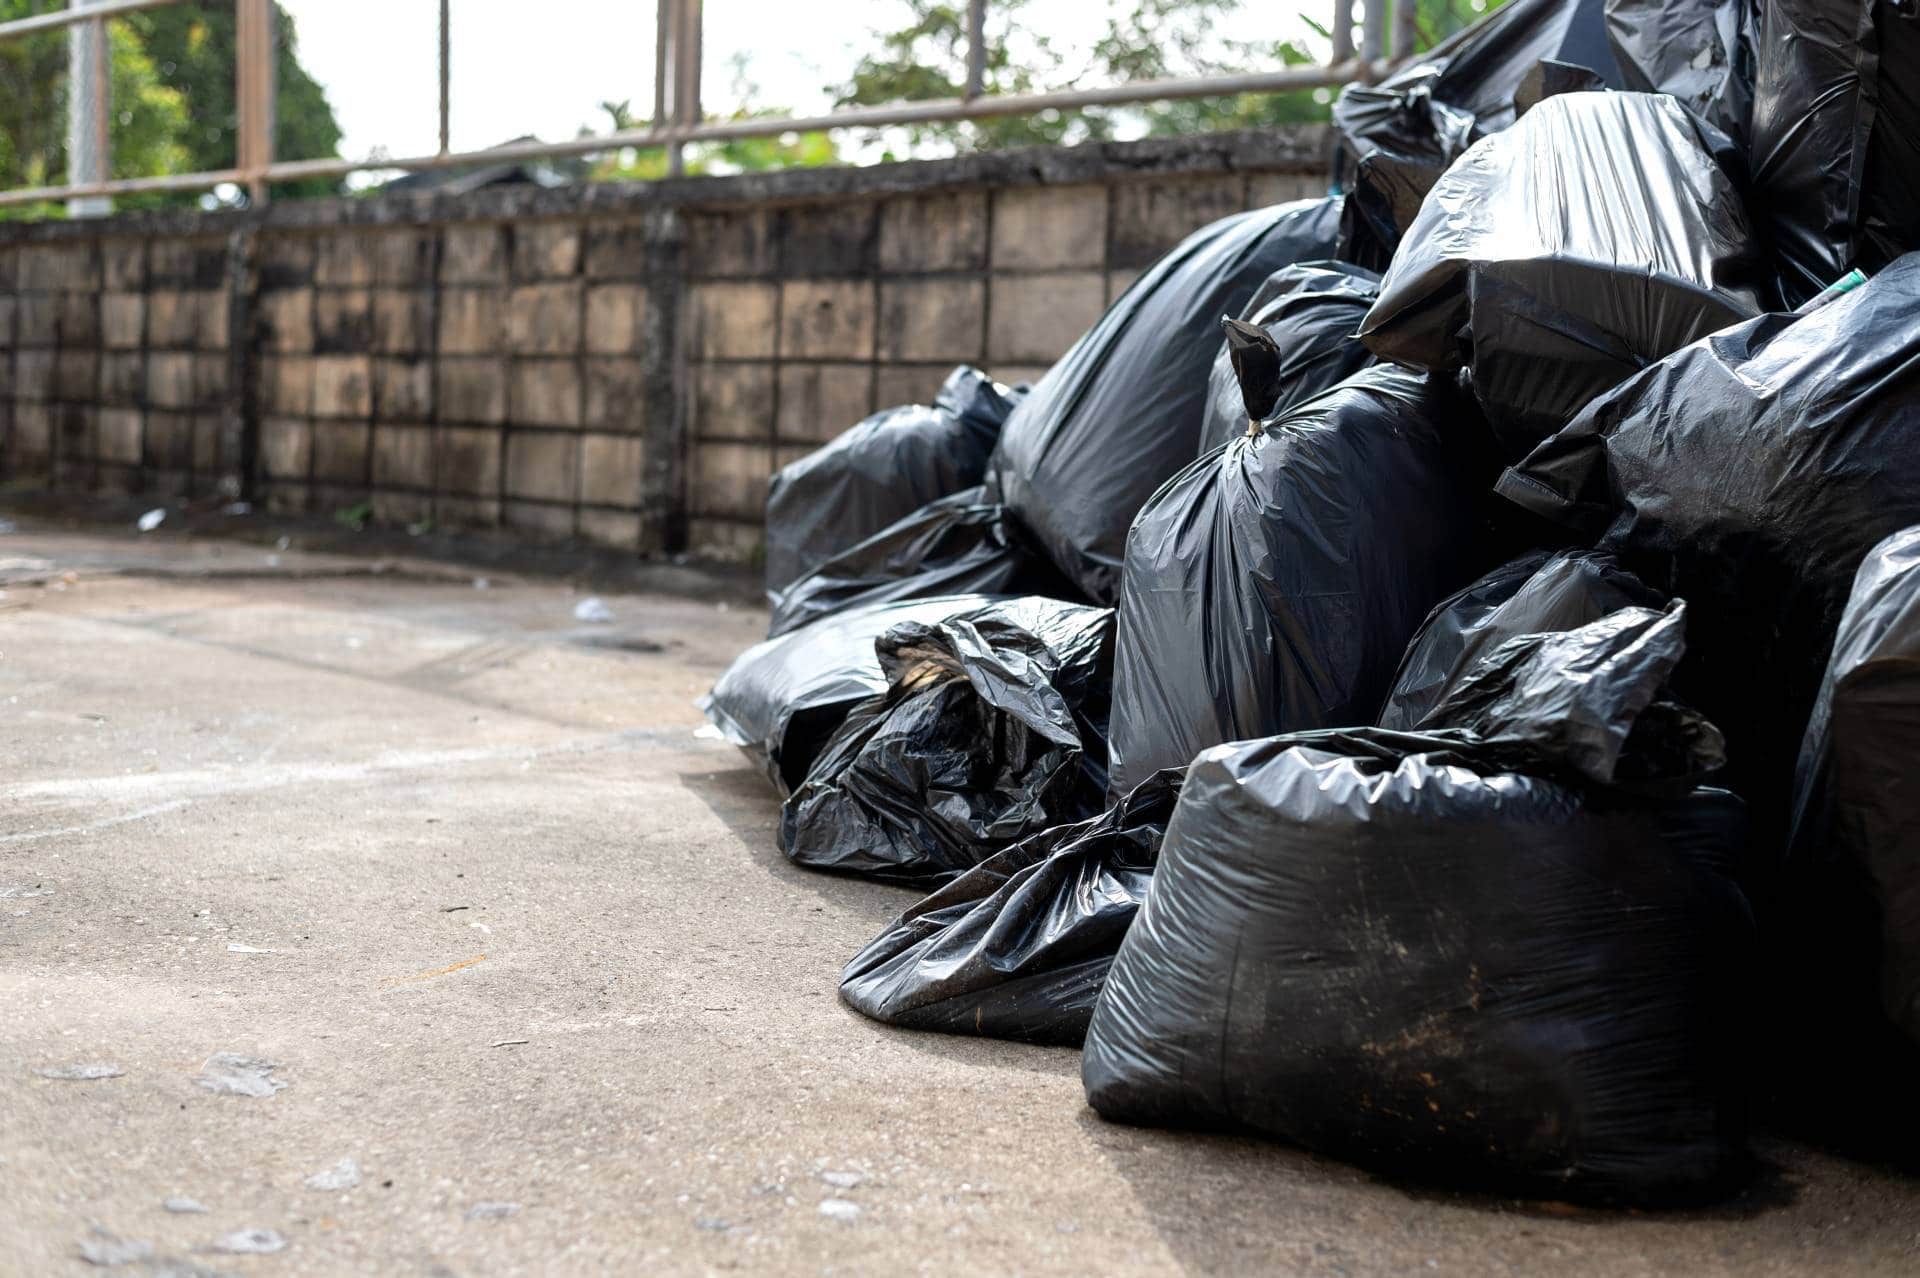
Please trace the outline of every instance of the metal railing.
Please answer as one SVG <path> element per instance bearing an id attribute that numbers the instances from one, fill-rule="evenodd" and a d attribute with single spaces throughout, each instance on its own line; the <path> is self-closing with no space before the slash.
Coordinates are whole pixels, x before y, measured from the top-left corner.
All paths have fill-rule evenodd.
<path id="1" fill-rule="evenodd" d="M 419 172 L 501 162 L 579 156 L 632 148 L 663 148 L 671 174 L 684 172 L 683 149 L 689 143 L 775 136 L 792 133 L 975 120 L 1059 110 L 1318 88 L 1379 79 L 1386 71 L 1389 4 L 1394 4 L 1393 51 L 1398 59 L 1413 54 L 1418 0 L 1334 0 L 1329 63 L 1264 71 L 1139 81 L 1100 87 L 1016 94 L 985 93 L 987 0 L 969 0 L 967 72 L 962 97 L 837 109 L 817 116 L 705 120 L 701 102 L 703 0 L 658 0 L 653 119 L 649 126 L 559 141 L 515 143 L 479 151 L 454 152 L 450 145 L 450 0 L 439 0 L 439 149 L 432 154 L 396 158 L 279 160 L 273 154 L 275 82 L 274 7 L 271 0 L 236 0 L 236 151 L 234 168 L 147 177 L 89 180 L 0 192 L 0 206 L 66 200 L 75 215 L 106 211 L 95 201 L 116 195 L 205 190 L 228 184 L 246 186 L 253 203 L 263 203 L 271 182 L 347 176 L 358 172 L 396 170 Z M 83 23 L 76 38 L 90 42 L 104 65 L 108 19 L 186 0 L 71 0 L 67 9 L 0 24 L 0 42 Z M 101 65 L 85 131 L 75 129 L 68 172 L 107 172 L 110 76 Z M 95 166 L 77 165 L 73 151 L 95 151 Z M 1354 49 L 1355 8 L 1360 8 L 1361 46 Z"/>

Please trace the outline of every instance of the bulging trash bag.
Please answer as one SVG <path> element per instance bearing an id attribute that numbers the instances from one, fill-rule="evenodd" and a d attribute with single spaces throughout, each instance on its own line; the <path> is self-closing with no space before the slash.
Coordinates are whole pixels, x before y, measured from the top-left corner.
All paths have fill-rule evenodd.
<path id="1" fill-rule="evenodd" d="M 1250 1129 L 1393 1175 L 1558 1199 L 1665 1201 L 1724 1190 L 1743 1165 L 1746 989 L 1756 957 L 1751 916 L 1731 873 L 1742 842 L 1743 808 L 1732 795 L 1695 784 L 1721 757 L 1712 726 L 1660 696 L 1682 646 L 1683 609 L 1627 609 L 1569 633 L 1519 638 L 1488 655 L 1443 727 L 1412 735 L 1371 728 L 1298 734 L 1208 749 L 1191 764 L 1146 901 L 1118 953 L 1091 1020 L 1082 1061 L 1087 1099 L 1106 1118 L 1135 1123 Z"/>
<path id="2" fill-rule="evenodd" d="M 1407 642 L 1435 603 L 1486 569 L 1490 556 L 1481 534 L 1478 499 L 1488 480 L 1466 441 L 1480 428 L 1473 405 L 1447 383 L 1392 366 L 1376 366 L 1200 459 L 1169 482 L 1139 515 L 1128 542 L 1117 646 L 1110 754 L 1114 796 L 1218 743 L 1297 730 L 1373 722 Z"/>
<path id="3" fill-rule="evenodd" d="M 936 500 L 833 557 L 773 595 L 769 635 L 775 637 L 834 614 L 869 604 L 965 594 L 1075 598 L 1077 592 L 1040 552 L 1030 547 L 1027 535 L 982 486 Z"/>
<path id="4" fill-rule="evenodd" d="M 1086 597 L 1109 605 L 1117 597 L 1121 560 L 1129 521 L 1155 489 L 1194 457 L 1205 414 L 1208 370 L 1219 348 L 1219 317 L 1239 313 L 1264 280 L 1282 265 L 1330 256 L 1337 245 L 1340 201 L 1326 198 L 1236 214 L 1197 231 L 1151 266 L 1039 382 L 1009 417 L 991 463 L 991 484 L 1052 559 Z"/>
<path id="5" fill-rule="evenodd" d="M 1343 89 L 1333 108 L 1333 122 L 1355 160 L 1378 149 L 1429 160 L 1442 170 L 1477 138 L 1509 127 L 1520 113 L 1515 101 L 1528 75 L 1544 60 L 1590 69 L 1609 88 L 1625 87 L 1609 45 L 1602 0 L 1513 0 L 1486 18 L 1455 34 L 1376 85 L 1352 84 Z"/>
<path id="6" fill-rule="evenodd" d="M 950 374 L 931 405 L 911 405 L 885 410 L 861 421 L 821 448 L 781 469 L 770 482 L 766 511 L 766 586 L 770 600 L 825 562 L 936 499 L 979 485 L 1003 423 L 1018 396 L 975 368 L 962 365 Z"/>
<path id="7" fill-rule="evenodd" d="M 1808 862 L 1806 878 L 1827 877 L 1830 897 L 1850 897 L 1854 915 L 1865 926 L 1854 931 L 1863 954 L 1866 984 L 1876 981 L 1885 1014 L 1920 1043 L 1920 527 L 1909 527 L 1883 541 L 1868 555 L 1857 574 L 1801 754 L 1796 785 L 1796 856 Z"/>
<path id="8" fill-rule="evenodd" d="M 739 656 L 697 704 L 727 739 L 747 753 L 766 773 L 782 796 L 799 786 L 820 750 L 854 707 L 885 691 L 887 683 L 874 649 L 877 638 L 903 622 L 936 623 L 948 617 L 974 612 L 994 600 L 975 595 L 868 605 L 760 643 Z"/>
<path id="9" fill-rule="evenodd" d="M 1503 565 L 1435 607 L 1404 655 L 1377 726 L 1406 732 L 1417 729 L 1489 652 L 1522 635 L 1572 630 L 1628 606 L 1664 606 L 1667 600 L 1617 564 L 1612 555 L 1590 550 L 1535 551 Z"/>
<path id="10" fill-rule="evenodd" d="M 1738 143 L 1745 140 L 1753 107 L 1755 6 L 1747 0 L 1605 0 L 1606 33 L 1626 87 L 1634 90 L 1672 95 L 1697 116 Z"/>
<path id="11" fill-rule="evenodd" d="M 844 968 L 840 989 L 843 1000 L 870 1018 L 906 1028 L 1072 1046 L 1080 1045 L 1105 974 L 1145 894 L 1179 787 L 1179 772 L 1160 773 L 1102 815 L 1042 832 L 996 854 L 922 900 L 894 921 Z"/>
<path id="12" fill-rule="evenodd" d="M 1111 676 L 1113 611 L 1037 597 L 998 602 L 972 612 L 901 624 L 881 635 L 875 646 L 887 687 L 846 717 L 782 810 L 781 840 L 786 854 L 798 865 L 929 887 L 947 881 L 1015 842 L 1047 828 L 1099 813 L 1106 781 L 1105 735 Z"/>
<path id="13" fill-rule="evenodd" d="M 1875 272 L 1901 254 L 1920 247 L 1920 21 L 1910 0 L 1765 0 L 1761 6 L 1751 137 L 1751 163 L 1755 200 L 1780 259 L 1781 287 L 1789 305 L 1798 305 L 1855 266 Z"/>
<path id="14" fill-rule="evenodd" d="M 1734 748 L 1729 777 L 1755 806 L 1756 829 L 1775 848 L 1782 840 L 1793 764 L 1856 570 L 1871 547 L 1920 518 L 1920 450 L 1914 446 L 1913 405 L 1920 396 L 1920 253 L 1810 315 L 1766 315 L 1685 347 L 1617 388 L 1500 479 L 1498 491 L 1524 507 L 1596 538 L 1651 584 L 1694 603 L 1693 655 L 1682 675 L 1681 692 L 1722 726 Z"/>
<path id="15" fill-rule="evenodd" d="M 1758 313 L 1759 256 L 1741 201 L 1697 122 L 1670 97 L 1621 93 L 1574 93 L 1544 101 L 1510 129 L 1479 142 L 1441 178 L 1408 231 L 1360 335 L 1381 358 L 1439 372 L 1470 368 L 1473 388 L 1502 447 L 1516 457 L 1570 420 L 1596 395 L 1683 344 Z"/>
<path id="16" fill-rule="evenodd" d="M 1291 265 L 1268 278 L 1239 319 L 1271 339 L 1261 345 L 1258 379 L 1244 379 L 1236 374 L 1232 332 L 1216 357 L 1209 381 L 1205 424 L 1199 445 L 1202 454 L 1248 431 L 1250 422 L 1266 420 L 1332 388 L 1375 361 L 1371 352 L 1356 339 L 1358 327 L 1377 294 L 1379 278 L 1374 272 L 1345 263 L 1328 261 Z"/>

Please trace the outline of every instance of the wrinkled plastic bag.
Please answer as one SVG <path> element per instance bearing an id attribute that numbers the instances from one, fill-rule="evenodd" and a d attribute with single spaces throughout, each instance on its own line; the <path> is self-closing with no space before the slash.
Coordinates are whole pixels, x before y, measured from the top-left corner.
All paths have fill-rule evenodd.
<path id="1" fill-rule="evenodd" d="M 1697 122 L 1670 97 L 1623 93 L 1574 93 L 1549 99 L 1506 131 L 1478 143 L 1435 185 L 1386 276 L 1360 336 L 1381 358 L 1440 373 L 1470 368 L 1472 386 L 1502 447 L 1516 457 L 1567 422 L 1595 396 L 1681 345 L 1758 313 L 1759 254 L 1740 199 Z"/>
<path id="2" fill-rule="evenodd" d="M 1352 84 L 1343 89 L 1333 108 L 1333 121 L 1355 160 L 1381 148 L 1408 157 L 1427 158 L 1443 169 L 1477 138 L 1511 126 L 1518 113 L 1515 101 L 1527 76 L 1544 60 L 1587 68 L 1610 88 L 1625 87 L 1608 42 L 1602 0 L 1514 0 L 1479 22 L 1461 30 L 1376 85 Z"/>
<path id="3" fill-rule="evenodd" d="M 842 974 L 840 993 L 849 1006 L 878 1021 L 908 1028 L 1078 1047 L 1106 973 L 1145 894 L 1179 787 L 1179 772 L 1158 774 L 1101 816 L 1044 831 L 998 853 L 907 910 L 848 963 Z"/>
<path id="4" fill-rule="evenodd" d="M 1920 248 L 1920 23 L 1913 4 L 1871 0 L 1766 0 L 1761 4 L 1751 137 L 1754 200 L 1780 258 L 1781 288 L 1789 305 L 1798 305 L 1855 266 L 1875 272 L 1906 251 Z"/>
<path id="5" fill-rule="evenodd" d="M 797 865 L 907 884 L 934 886 L 959 875 L 1002 849 L 1043 829 L 1098 814 L 1106 781 L 1106 717 L 1110 697 L 1113 623 L 1110 609 L 1026 597 L 928 621 L 910 621 L 888 630 L 875 644 L 887 688 L 848 715 L 782 809 L 782 848 Z"/>
<path id="6" fill-rule="evenodd" d="M 766 507 L 766 586 L 770 600 L 820 565 L 936 499 L 980 485 L 1004 420 L 1019 397 L 975 368 L 962 365 L 949 375 L 931 405 L 911 405 L 885 410 L 861 421 L 821 448 L 782 468 L 771 480 Z"/>
<path id="7" fill-rule="evenodd" d="M 1166 485 L 1140 514 L 1129 539 L 1119 620 L 1110 747 L 1113 795 L 1125 794 L 1160 769 L 1184 766 L 1198 751 L 1223 742 L 1284 732 L 1373 722 L 1407 642 L 1435 603 L 1485 570 L 1492 556 L 1483 544 L 1477 503 L 1490 473 L 1474 463 L 1470 437 L 1481 429 L 1472 404 L 1445 382 L 1379 365 L 1200 459 Z"/>
<path id="8" fill-rule="evenodd" d="M 1920 1043 L 1920 527 L 1910 527 L 1881 542 L 1867 557 L 1857 574 L 1800 757 L 1796 782 L 1796 856 L 1809 863 L 1806 877 L 1825 876 L 1830 894 L 1843 900 L 1850 891 L 1859 928 L 1851 929 L 1862 951 L 1860 976 L 1877 986 L 1886 1015 Z"/>
<path id="9" fill-rule="evenodd" d="M 1810 315 L 1767 315 L 1687 346 L 1623 384 L 1501 478 L 1498 492 L 1601 543 L 1650 584 L 1694 603 L 1692 655 L 1680 691 L 1724 728 L 1735 749 L 1730 778 L 1755 806 L 1756 831 L 1776 848 L 1783 838 L 1793 764 L 1856 570 L 1874 544 L 1920 519 L 1920 450 L 1915 447 L 1912 406 L 1920 397 L 1920 253 Z"/>
<path id="10" fill-rule="evenodd" d="M 1242 353 L 1238 359 L 1259 358 L 1260 368 L 1243 377 L 1236 372 L 1236 349 L 1248 343 L 1250 336 L 1237 337 L 1231 327 L 1210 374 L 1205 424 L 1200 441 L 1201 455 L 1249 430 L 1250 423 L 1266 420 L 1334 387 L 1373 362 L 1372 353 L 1354 336 L 1378 292 L 1379 277 L 1374 272 L 1342 262 L 1315 262 L 1290 266 L 1270 276 L 1238 319 L 1270 338 L 1256 352 Z"/>
<path id="11" fill-rule="evenodd" d="M 877 638 L 904 622 L 933 623 L 989 605 L 993 599 L 975 595 L 879 604 L 858 608 L 760 643 L 740 655 L 696 704 L 731 743 L 743 749 L 784 796 L 801 783 L 822 747 L 853 708 L 886 690 L 887 683 L 874 649 Z"/>
<path id="12" fill-rule="evenodd" d="M 1405 234 L 1445 166 L 1376 149 L 1359 160 L 1346 185 L 1340 244 L 1337 252 L 1340 259 L 1376 272 L 1387 270 Z"/>
<path id="13" fill-rule="evenodd" d="M 1436 606 L 1407 650 L 1377 724 L 1382 728 L 1415 731 L 1490 651 L 1521 635 L 1573 630 L 1628 606 L 1664 607 L 1667 600 L 1617 564 L 1611 555 L 1589 550 L 1536 551 L 1506 564 Z"/>
<path id="14" fill-rule="evenodd" d="M 776 636 L 850 609 L 880 603 L 965 594 L 1017 596 L 1031 594 L 1072 600 L 1078 593 L 1029 542 L 1026 533 L 981 486 L 934 501 L 833 557 L 773 596 L 769 635 Z"/>
<path id="15" fill-rule="evenodd" d="M 1208 371 L 1219 348 L 1219 317 L 1238 313 L 1268 276 L 1284 265 L 1331 256 L 1338 240 L 1340 202 L 1327 198 L 1236 214 L 1197 231 L 1147 269 L 1044 377 L 1010 415 L 991 463 L 992 486 L 1084 597 L 1110 605 L 1117 597 L 1121 562 L 1129 521 L 1159 485 L 1193 459 L 1205 416 Z"/>
<path id="16" fill-rule="evenodd" d="M 1606 32 L 1626 87 L 1643 92 L 1671 94 L 1697 116 L 1739 144 L 1746 138 L 1752 111 L 1755 73 L 1754 42 L 1755 6 L 1747 0 L 1605 0 Z"/>
<path id="17" fill-rule="evenodd" d="M 1744 824 L 1738 799 L 1694 784 L 1721 757 L 1712 727 L 1659 696 L 1682 648 L 1682 608 L 1663 612 L 1630 608 L 1570 633 L 1518 638 L 1491 654 L 1442 728 L 1414 735 L 1369 728 L 1300 734 L 1212 748 L 1193 762 L 1164 841 L 1151 892 L 1116 958 L 1093 1015 L 1082 1060 L 1087 1099 L 1103 1116 L 1123 1122 L 1250 1129 L 1393 1175 L 1551 1198 L 1663 1201 L 1725 1190 L 1744 1164 L 1743 997 L 1755 961 L 1752 919 L 1732 874 Z"/>

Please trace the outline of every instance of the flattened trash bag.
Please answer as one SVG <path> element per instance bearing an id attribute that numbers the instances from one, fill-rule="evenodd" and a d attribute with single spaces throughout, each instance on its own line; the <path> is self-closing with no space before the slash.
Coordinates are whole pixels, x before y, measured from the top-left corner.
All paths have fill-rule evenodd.
<path id="1" fill-rule="evenodd" d="M 1219 348 L 1219 318 L 1239 313 L 1264 280 L 1283 265 L 1331 256 L 1337 244 L 1341 204 L 1329 198 L 1240 213 L 1200 229 L 1152 265 L 1039 382 L 1009 417 L 990 465 L 992 485 L 1053 561 L 1089 599 L 1109 604 L 1116 599 L 1128 523 L 1155 489 L 1194 457 L 1205 415 L 1208 371 Z"/>
<path id="2" fill-rule="evenodd" d="M 1595 397 L 1650 362 L 1697 338 L 1757 314 L 1758 252 L 1740 200 L 1697 123 L 1670 97 L 1622 93 L 1573 93 L 1546 100 L 1508 130 L 1479 142 L 1441 178 L 1407 234 L 1360 333 L 1380 358 L 1442 373 L 1469 367 L 1473 388 L 1501 445 L 1514 457 L 1563 425 Z"/>
<path id="3" fill-rule="evenodd" d="M 825 562 L 936 499 L 979 485 L 1003 423 L 1017 396 L 976 369 L 960 365 L 948 377 L 932 404 L 895 407 L 864 419 L 821 448 L 781 469 L 771 480 L 766 509 L 766 585 L 770 600 Z"/>
<path id="4" fill-rule="evenodd" d="M 764 771 L 783 796 L 800 784 L 823 745 L 855 706 L 886 690 L 887 682 L 875 651 L 875 641 L 894 626 L 907 622 L 936 623 L 948 617 L 972 612 L 994 601 L 977 595 L 878 604 L 859 608 L 763 642 L 741 654 L 697 704 L 728 740 L 746 752 Z"/>
<path id="5" fill-rule="evenodd" d="M 1106 780 L 1105 735 L 1111 676 L 1112 610 L 1024 597 L 925 622 L 911 621 L 885 632 L 875 644 L 887 686 L 846 718 L 782 808 L 782 847 L 795 864 L 900 883 L 933 886 L 955 877 L 1011 844 L 1054 825 L 1085 819 L 1101 811 Z"/>
<path id="6" fill-rule="evenodd" d="M 1852 891 L 1877 958 L 1879 995 L 1887 1016 L 1920 1043 L 1920 527 L 1910 527 L 1881 542 L 1867 557 L 1857 575 L 1801 755 L 1796 785 L 1796 855 L 1812 863 L 1808 872 L 1835 878 L 1839 892 Z"/>
<path id="7" fill-rule="evenodd" d="M 1490 556 L 1482 546 L 1477 501 L 1488 480 L 1457 440 L 1480 429 L 1472 404 L 1446 383 L 1391 366 L 1377 366 L 1196 461 L 1166 485 L 1140 514 L 1129 540 L 1119 621 L 1110 748 L 1113 796 L 1123 795 L 1161 769 L 1184 766 L 1198 751 L 1222 742 L 1303 729 L 1371 723 L 1407 643 L 1434 604 L 1486 569 Z"/>
<path id="8" fill-rule="evenodd" d="M 841 996 L 850 1006 L 876 1020 L 906 1028 L 1072 1046 L 1080 1045 L 1104 976 L 1147 890 L 1180 782 L 1179 772 L 1160 773 L 1101 816 L 1044 831 L 996 854 L 910 908 L 861 951 L 842 971 Z"/>
<path id="9" fill-rule="evenodd" d="M 1751 916 L 1730 872 L 1742 840 L 1742 807 L 1733 795 L 1694 784 L 1719 759 L 1718 735 L 1699 717 L 1657 697 L 1681 649 L 1682 608 L 1626 609 L 1571 633 L 1518 638 L 1489 655 L 1445 726 L 1414 735 L 1367 728 L 1298 734 L 1208 749 L 1191 764 L 1147 898 L 1117 956 L 1092 1017 L 1082 1060 L 1087 1099 L 1103 1117 L 1130 1123 L 1248 1129 L 1396 1176 L 1560 1199 L 1670 1201 L 1728 1189 L 1744 1161 L 1744 991 L 1755 961 Z"/>
<path id="10" fill-rule="evenodd" d="M 1532 511 L 1594 537 L 1650 584 L 1693 602 L 1692 653 L 1679 690 L 1723 727 L 1734 748 L 1729 777 L 1755 806 L 1756 829 L 1772 847 L 1782 842 L 1794 760 L 1856 569 L 1875 543 L 1920 519 L 1920 449 L 1914 446 L 1914 405 L 1920 395 L 1920 253 L 1808 316 L 1767 315 L 1689 345 L 1623 384 L 1501 478 L 1497 491 Z"/>
<path id="11" fill-rule="evenodd" d="M 1404 656 L 1377 726 L 1398 731 L 1414 731 L 1488 652 L 1521 635 L 1572 630 L 1628 606 L 1662 606 L 1668 601 L 1618 565 L 1611 555 L 1589 550 L 1537 551 L 1507 563 L 1435 607 Z"/>
<path id="12" fill-rule="evenodd" d="M 1271 418 L 1335 386 L 1374 361 L 1373 355 L 1354 335 L 1377 294 L 1379 278 L 1374 272 L 1342 262 L 1316 262 L 1289 266 L 1268 278 L 1239 319 L 1264 331 L 1271 341 L 1257 394 L 1236 375 L 1230 340 L 1219 350 L 1210 376 L 1205 423 L 1200 440 L 1200 454 L 1247 432 L 1250 421 Z"/>
<path id="13" fill-rule="evenodd" d="M 1077 592 L 1030 543 L 1003 506 L 991 500 L 985 488 L 977 487 L 934 501 L 831 558 L 773 596 L 769 636 L 777 636 L 848 609 L 879 603 L 964 594 L 1036 595 L 1073 600 Z"/>
<path id="14" fill-rule="evenodd" d="M 1605 0 L 1606 33 L 1627 89 L 1672 95 L 1697 116 L 1739 143 L 1746 137 L 1753 105 L 1755 7 L 1747 0 Z"/>
<path id="15" fill-rule="evenodd" d="M 1855 266 L 1872 272 L 1920 245 L 1920 23 L 1914 3 L 1879 0 L 1764 0 L 1761 6 L 1751 137 L 1751 163 L 1756 210 L 1763 216 L 1780 261 L 1783 292 L 1789 305 L 1798 305 Z"/>

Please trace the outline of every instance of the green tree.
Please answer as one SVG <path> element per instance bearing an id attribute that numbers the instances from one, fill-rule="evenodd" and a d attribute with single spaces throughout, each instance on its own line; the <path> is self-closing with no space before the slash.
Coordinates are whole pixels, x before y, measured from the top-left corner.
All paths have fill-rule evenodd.
<path id="1" fill-rule="evenodd" d="M 829 165 L 840 161 L 840 152 L 832 136 L 822 131 L 784 135 L 695 143 L 683 147 L 683 168 L 689 175 L 716 175 Z M 653 180 L 668 176 L 668 166 L 665 148 L 630 149 L 601 159 L 588 174 L 594 180 Z M 790 115 L 786 109 L 753 105 L 760 87 L 749 78 L 747 54 L 735 54 L 731 60 L 732 81 L 729 95 L 738 104 L 730 113 L 713 118 L 736 120 Z M 650 120 L 635 115 L 630 100 L 600 103 L 615 132 L 646 127 Z"/>
<path id="2" fill-rule="evenodd" d="M 984 92 L 1008 94 L 1309 65 L 1317 58 L 1302 42 L 1237 37 L 1237 31 L 1260 31 L 1273 23 L 1270 13 L 1239 0 L 1106 0 L 1091 41 L 1076 57 L 1026 28 L 1031 0 L 991 0 L 987 12 Z M 1245 94 L 1138 105 L 1047 111 L 1034 116 L 916 125 L 870 134 L 882 146 L 904 138 L 908 154 L 931 149 L 968 151 L 1023 145 L 1104 140 L 1120 132 L 1179 135 L 1225 128 L 1251 128 L 1326 120 L 1336 91 L 1306 88 L 1272 93 Z M 968 50 L 965 0 L 900 0 L 908 23 L 897 30 L 874 33 L 875 47 L 834 90 L 840 107 L 962 97 Z M 1418 46 L 1425 49 L 1501 2 L 1488 0 L 1475 10 L 1476 0 L 1419 0 Z M 1328 30 L 1308 19 L 1308 26 L 1324 41 Z"/>
<path id="3" fill-rule="evenodd" d="M 66 31 L 55 31 L 0 44 L 0 179 L 7 188 L 59 184 L 66 178 L 68 40 Z M 115 176 L 144 175 L 182 170 L 187 156 L 180 139 L 187 129 L 187 108 L 179 94 L 166 85 L 135 33 L 117 22 L 109 24 L 114 115 L 112 131 L 112 171 Z M 53 8 L 44 0 L 0 0 L 0 20 L 15 20 Z M 0 214 L 12 218 L 46 216 L 64 211 L 60 204 L 40 204 L 0 208 Z"/>
<path id="4" fill-rule="evenodd" d="M 191 121 L 182 138 L 192 169 L 215 170 L 233 167 L 236 154 L 237 114 L 235 98 L 236 13 L 232 0 L 210 1 L 144 11 L 129 18 L 165 85 L 179 93 L 187 105 Z M 274 158 L 285 160 L 336 157 L 342 134 L 324 90 L 298 61 L 298 33 L 292 16 L 276 4 L 276 116 L 274 134 Z M 335 194 L 341 189 L 338 180 L 311 179 L 271 186 L 274 198 Z"/>
<path id="5" fill-rule="evenodd" d="M 236 121 L 234 95 L 235 11 L 231 0 L 212 1 L 139 12 L 108 22 L 112 69 L 112 176 L 133 177 L 230 168 L 234 163 Z M 54 185 L 66 181 L 68 33 L 58 30 L 0 44 L 0 181 L 7 187 Z M 284 159 L 336 156 L 341 133 L 322 89 L 298 62 L 296 32 L 290 15 L 279 14 L 276 155 Z M 64 7 L 62 0 L 0 0 L 0 22 Z M 184 193 L 119 197 L 119 208 L 197 203 L 199 195 Z M 326 179 L 274 185 L 275 195 L 331 194 L 339 184 Z M 0 209 L 0 216 L 61 216 L 62 205 L 49 203 Z"/>

